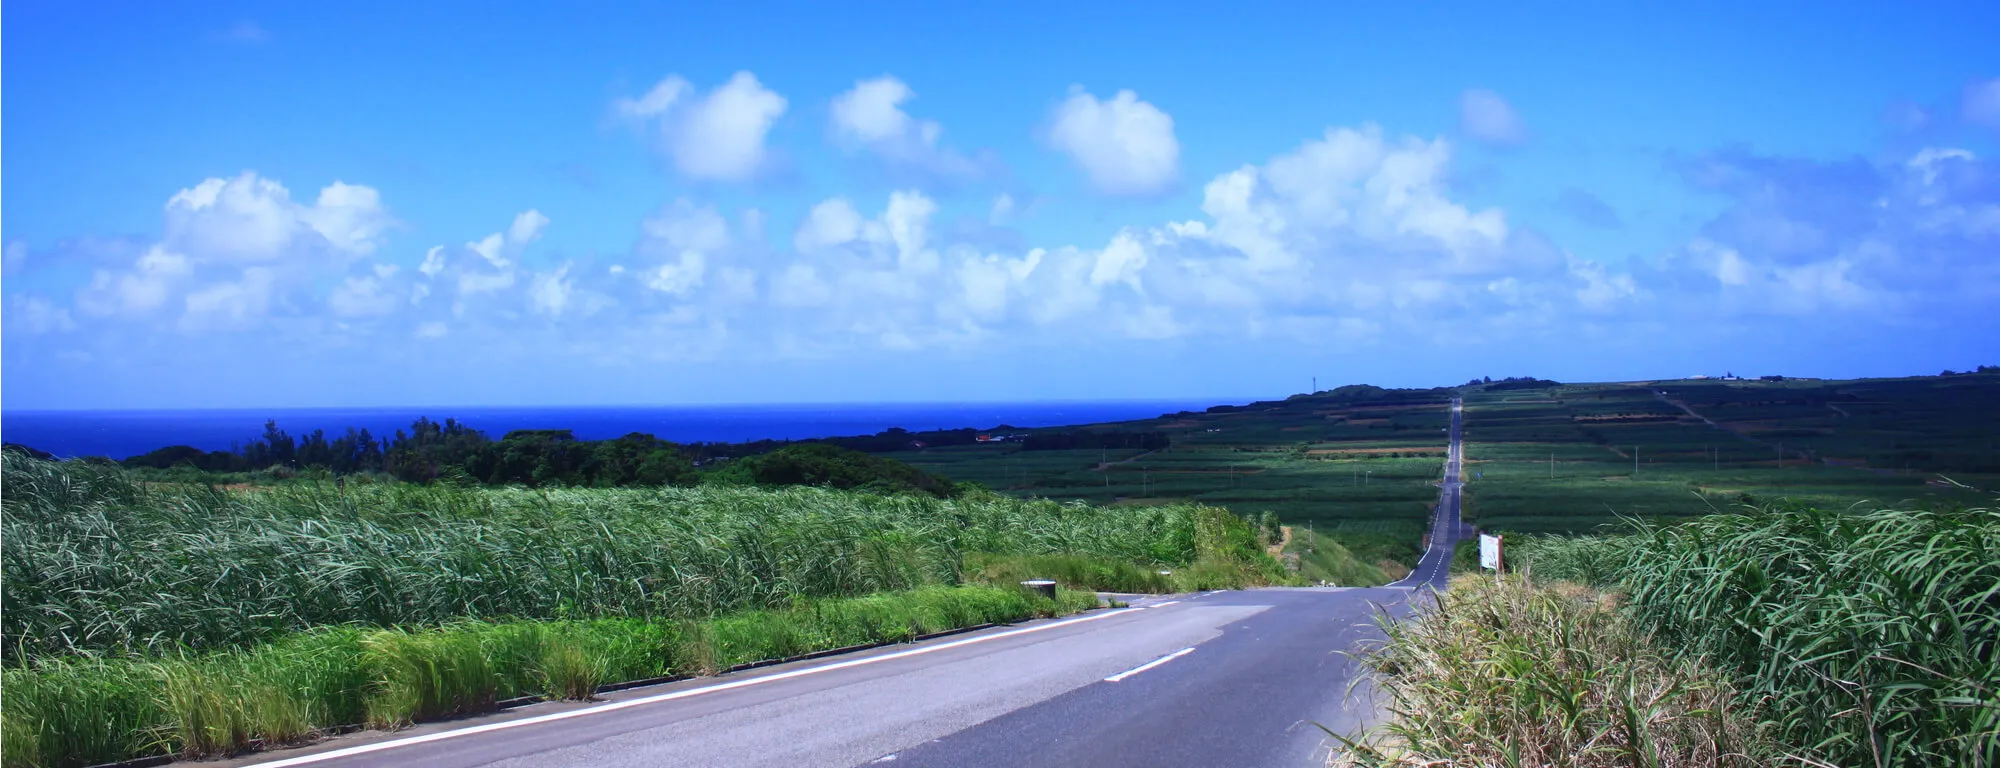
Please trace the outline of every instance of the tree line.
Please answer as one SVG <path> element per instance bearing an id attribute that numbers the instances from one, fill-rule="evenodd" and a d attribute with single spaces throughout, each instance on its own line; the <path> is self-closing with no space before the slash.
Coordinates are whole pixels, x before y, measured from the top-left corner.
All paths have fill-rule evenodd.
<path id="1" fill-rule="evenodd" d="M 950 498 L 966 489 L 946 476 L 856 448 L 895 451 L 925 442 L 911 436 L 931 438 L 944 445 L 975 442 L 977 430 L 913 433 L 896 428 L 874 436 L 800 441 L 677 444 L 639 431 L 611 440 L 580 440 L 568 429 L 510 431 L 496 440 L 460 421 L 419 418 L 410 428 L 382 437 L 354 427 L 337 436 L 318 430 L 295 436 L 268 420 L 260 436 L 231 450 L 207 451 L 187 445 L 170 446 L 115 462 L 131 468 L 224 475 L 262 472 L 280 478 L 318 469 L 336 476 L 375 474 L 415 483 L 443 481 L 493 485 L 600 487 L 691 485 L 706 483 L 778 486 L 812 485 L 890 493 L 909 491 Z M 1146 445 L 1165 436 L 1140 438 L 1114 433 L 1084 433 L 1088 438 L 1054 438 L 1064 445 Z M 29 447 L 10 444 L 6 447 L 45 459 L 54 457 Z M 1023 445 L 1032 451 L 1045 445 Z"/>

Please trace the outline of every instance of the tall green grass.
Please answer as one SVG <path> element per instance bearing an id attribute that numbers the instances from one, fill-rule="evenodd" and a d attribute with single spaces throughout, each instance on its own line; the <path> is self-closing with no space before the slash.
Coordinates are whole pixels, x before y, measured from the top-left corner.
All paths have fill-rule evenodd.
<path id="1" fill-rule="evenodd" d="M 977 493 L 952 500 L 807 489 L 503 489 L 295 481 L 247 489 L 141 482 L 119 468 L 41 461 L 8 452 L 0 469 L 0 655 L 5 661 L 0 729 L 7 765 L 75 765 L 149 754 L 218 754 L 250 745 L 312 738 L 331 724 L 392 725 L 484 709 L 511 695 L 582 698 L 605 682 L 724 669 L 731 665 L 1054 611 L 1019 594 L 1019 576 L 1053 576 L 1066 587 L 1153 586 L 1154 569 L 1173 569 L 1175 588 L 1206 589 L 1279 582 L 1287 576 L 1263 551 L 1251 523 L 1222 509 L 1189 504 L 1111 510 Z M 1096 604 L 1093 596 L 1064 591 L 1064 611 Z M 956 587 L 983 578 L 1006 588 Z"/>
<path id="2" fill-rule="evenodd" d="M 1734 674 L 1743 694 L 1758 703 L 1778 738 L 1815 759 L 1842 765 L 2000 765 L 2000 509 L 1842 512 L 1776 505 L 1748 514 L 1715 515 L 1672 526 L 1642 525 L 1634 535 L 1529 542 L 1519 553 L 1534 573 L 1620 585 L 1629 595 L 1628 611 L 1638 627 L 1684 658 L 1706 658 Z"/>
<path id="3" fill-rule="evenodd" d="M 1205 584 L 1238 585 L 1283 578 L 1256 548 L 1250 525 L 1224 510 L 1188 504 L 1110 509 L 978 494 L 954 500 L 808 489 L 471 489 L 440 485 L 291 483 L 245 490 L 136 482 L 122 470 L 35 460 L 9 452 L 0 479 L 0 559 L 4 559 L 0 656 L 10 665 L 61 654 L 162 654 L 244 646 L 320 626 L 424 627 L 462 619 L 677 619 L 788 605 L 799 598 L 840 597 L 964 581 L 964 555 L 1079 555 L 1205 573 Z"/>
<path id="4" fill-rule="evenodd" d="M 783 610 L 742 612 L 701 621 L 596 620 L 486 623 L 466 621 L 426 630 L 321 628 L 245 650 L 145 659 L 64 658 L 2 671 L 4 766 L 79 766 L 151 755 L 213 755 L 316 738 L 330 727 L 361 724 L 383 727 L 493 709 L 500 700 L 527 695 L 556 699 L 588 699 L 605 683 L 687 674 L 710 674 L 736 665 L 864 644 L 903 641 L 925 633 L 1072 612 L 1096 606 L 1094 595 L 1063 590 L 1053 602 L 1015 588 L 933 587 L 854 599 L 814 601 Z"/>
<path id="5" fill-rule="evenodd" d="M 1677 658 L 1656 648 L 1600 595 L 1578 588 L 1537 585 L 1520 578 L 1465 575 L 1456 578 L 1434 607 L 1403 621 L 1382 619 L 1387 642 L 1363 659 L 1375 672 L 1392 720 L 1384 729 L 1335 754 L 1332 764 L 1376 766 L 1567 766 L 1573 768 L 1665 768 L 1763 765 L 1776 755 L 1724 675 L 1693 659 Z"/>

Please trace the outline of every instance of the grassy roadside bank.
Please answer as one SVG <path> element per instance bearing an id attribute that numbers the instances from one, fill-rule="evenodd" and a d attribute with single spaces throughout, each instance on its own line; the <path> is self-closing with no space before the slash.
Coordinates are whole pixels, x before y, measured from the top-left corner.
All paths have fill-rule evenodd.
<path id="1" fill-rule="evenodd" d="M 1261 549 L 1251 524 L 1223 509 L 1190 504 L 1137 508 L 1104 508 L 976 494 L 950 500 L 911 494 L 887 496 L 813 488 L 495 489 L 400 485 L 357 487 L 310 483 L 253 490 L 141 484 L 122 470 L 41 461 L 6 452 L 0 545 L 5 560 L 0 656 L 10 665 L 65 654 L 140 655 L 239 648 L 320 626 L 421 627 L 469 618 L 493 620 L 687 619 L 788 605 L 799 599 L 840 598 L 976 580 L 967 565 L 983 558 L 1067 556 L 1126 563 L 1126 568 L 1198 573 L 1218 587 L 1268 583 L 1286 578 Z"/>
<path id="2" fill-rule="evenodd" d="M 1396 717 L 1383 747 L 1352 756 L 1357 763 L 1413 765 L 1424 759 L 1488 765 L 1712 765 L 1763 764 L 1907 766 L 2000 764 L 2000 510 L 1830 512 L 1799 506 L 1769 505 L 1746 514 L 1715 515 L 1615 536 L 1525 539 L 1510 551 L 1526 575 L 1460 577 L 1435 611 L 1387 629 L 1391 641 L 1369 661 L 1380 674 Z M 1602 593 L 1559 578 L 1595 584 Z"/>
<path id="3" fill-rule="evenodd" d="M 139 482 L 122 469 L 36 460 L 9 451 L 4 458 L 0 518 L 0 617 L 5 765 L 80 765 L 143 755 L 207 755 L 307 738 L 331 726 L 386 726 L 490 708 L 496 701 L 526 695 L 581 699 L 603 683 L 717 671 L 733 665 L 1086 607 L 1096 600 L 1065 591 L 1057 606 L 1022 596 L 1016 581 L 1053 576 L 1064 588 L 1150 591 L 1227 588 L 1288 582 L 1293 578 L 1266 553 L 1257 526 L 1223 509 L 1193 504 L 1109 509 L 972 492 L 954 498 L 806 488 L 539 489 L 297 483 L 249 489 Z"/>
<path id="4" fill-rule="evenodd" d="M 1382 731 L 1333 760 L 1338 766 L 1572 766 L 1576 768 L 1647 766 L 1762 766 L 1772 752 L 1722 673 L 1659 651 L 1615 608 L 1615 597 L 1571 585 L 1539 585 L 1517 576 L 1500 579 L 1468 575 L 1455 578 L 1436 606 L 1403 622 L 1383 622 L 1387 643 L 1364 659 L 1376 674 L 1392 720 Z"/>
<path id="5" fill-rule="evenodd" d="M 1286 555 L 1297 559 L 1299 577 L 1309 584 L 1363 587 L 1387 584 L 1408 575 L 1409 568 L 1398 561 L 1385 557 L 1378 557 L 1372 562 L 1350 548 L 1339 538 L 1317 534 L 1303 528 L 1294 528 L 1293 538 L 1283 551 Z"/>
<path id="6" fill-rule="evenodd" d="M 603 684 L 671 676 L 712 674 L 742 664 L 860 645 L 907 640 L 920 635 L 983 624 L 1061 615 L 1096 607 L 1098 599 L 1088 592 L 1061 591 L 1053 602 L 1013 588 L 966 586 L 929 588 L 850 599 L 813 601 L 786 610 L 748 611 L 695 622 L 606 619 L 579 621 L 462 622 L 425 630 L 318 628 L 246 650 L 146 659 L 61 659 L 3 671 L 5 766 L 78 766 L 153 755 L 224 755 L 252 747 L 311 741 L 330 728 L 352 725 L 386 727 L 489 710 L 510 697 L 586 700 Z"/>

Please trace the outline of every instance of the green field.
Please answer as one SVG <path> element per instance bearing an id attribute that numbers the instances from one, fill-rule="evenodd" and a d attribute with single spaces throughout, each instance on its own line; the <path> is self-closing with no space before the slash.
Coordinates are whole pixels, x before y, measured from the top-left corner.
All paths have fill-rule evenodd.
<path id="1" fill-rule="evenodd" d="M 1834 509 L 1859 504 L 1907 508 L 1977 502 L 1981 489 L 2000 488 L 2000 374 L 1865 380 L 1693 380 L 1520 387 L 1509 383 L 1420 390 L 1349 387 L 1276 401 L 1068 430 L 1159 431 L 1172 439 L 1165 450 L 1028 450 L 1009 442 L 892 452 L 897 459 L 1018 497 L 1073 499 L 1106 505 L 1142 505 L 1189 499 L 1250 515 L 1273 512 L 1286 523 L 1332 535 L 1366 560 L 1415 561 L 1441 472 L 1450 397 L 1464 396 L 1467 451 L 1465 513 L 1483 528 L 1524 533 L 1588 531 L 1626 517 L 1678 519 L 1779 497 Z"/>
<path id="2" fill-rule="evenodd" d="M 2000 485 L 1993 435 L 2000 432 L 2000 377 L 1987 375 L 1856 381 L 1690 381 L 1571 385 L 1532 390 L 1467 391 L 1465 419 L 1467 467 L 1466 514 L 1483 528 L 1526 533 L 1586 531 L 1625 517 L 1666 518 L 1707 514 L 1766 499 L 1784 498 L 1828 509 L 1861 504 L 1898 508 L 1978 503 L 1981 492 L 1951 486 L 1953 481 L 1984 489 Z"/>
<path id="3" fill-rule="evenodd" d="M 1245 517 L 1271 512 L 1288 524 L 1335 536 L 1363 560 L 1413 562 L 1419 554 L 1428 514 L 1436 501 L 1447 439 L 1449 390 L 1387 390 L 1371 387 L 1350 387 L 1282 401 L 1165 415 L 1154 419 L 1091 426 L 1087 429 L 1163 432 L 1171 437 L 1171 447 L 1151 452 L 1128 450 L 1025 450 L 1018 444 L 999 443 L 895 452 L 896 458 L 959 480 L 977 482 L 1009 495 L 1083 501 L 1108 506 L 1139 506 L 1188 500 L 1227 508 Z"/>

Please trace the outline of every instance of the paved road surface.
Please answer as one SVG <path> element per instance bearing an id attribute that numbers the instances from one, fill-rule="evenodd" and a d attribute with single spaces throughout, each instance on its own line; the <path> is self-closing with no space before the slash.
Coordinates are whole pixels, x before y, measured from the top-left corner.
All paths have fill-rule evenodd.
<path id="1" fill-rule="evenodd" d="M 1449 578 L 1449 567 L 1457 541 L 1475 537 L 1474 527 L 1460 519 L 1460 501 L 1463 484 L 1462 477 L 1463 454 L 1462 435 L 1462 400 L 1454 399 L 1451 406 L 1448 449 L 1444 475 L 1440 491 L 1440 501 L 1435 510 L 1428 546 L 1418 565 L 1406 578 L 1389 586 L 1396 587 L 1414 587 L 1426 585 L 1443 590 Z"/>
<path id="2" fill-rule="evenodd" d="M 1459 417 L 1455 402 L 1449 455 L 1432 545 L 1417 570 L 1399 586 L 1370 589 L 1266 589 L 1143 598 L 1131 608 L 1005 627 L 839 657 L 611 694 L 603 702 L 543 704 L 465 721 L 429 724 L 394 734 L 362 733 L 323 744 L 216 765 L 401 766 L 842 766 L 889 763 L 898 766 L 1303 766 L 1323 764 L 1327 740 L 1315 723 L 1350 734 L 1373 721 L 1379 710 L 1348 651 L 1379 634 L 1372 621 L 1377 612 L 1407 613 L 1420 585 L 1441 585 L 1457 537 Z"/>

